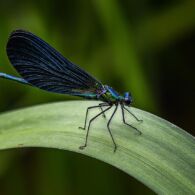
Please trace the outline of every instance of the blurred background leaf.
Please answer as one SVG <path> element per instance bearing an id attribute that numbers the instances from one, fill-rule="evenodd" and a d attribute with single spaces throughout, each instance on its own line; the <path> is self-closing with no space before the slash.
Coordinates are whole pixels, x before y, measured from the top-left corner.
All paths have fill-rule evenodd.
<path id="1" fill-rule="evenodd" d="M 189 0 L 184 1 L 178 0 L 164 1 L 142 0 L 123 1 L 115 0 L 72 1 L 62 0 L 45 0 L 41 1 L 35 0 L 0 0 L 0 71 L 17 75 L 7 59 L 5 48 L 9 33 L 16 28 L 21 28 L 33 32 L 48 42 L 74 63 L 78 64 L 101 81 L 116 88 L 120 92 L 129 91 L 133 94 L 135 106 L 157 114 L 194 134 L 193 130 L 195 99 L 194 55 L 195 47 L 195 0 Z M 98 194 L 127 194 L 131 193 L 138 194 L 154 194 L 150 190 L 136 180 L 105 164 L 90 158 L 68 152 L 48 149 L 23 149 L 0 152 L 0 194 L 61 194 L 91 194 L 91 190 Z M 62 100 L 75 99 L 71 97 L 48 93 L 26 86 L 19 85 L 6 80 L 0 80 L 0 112 L 6 111 L 37 104 Z M 90 181 L 90 185 L 86 185 L 86 179 Z"/>

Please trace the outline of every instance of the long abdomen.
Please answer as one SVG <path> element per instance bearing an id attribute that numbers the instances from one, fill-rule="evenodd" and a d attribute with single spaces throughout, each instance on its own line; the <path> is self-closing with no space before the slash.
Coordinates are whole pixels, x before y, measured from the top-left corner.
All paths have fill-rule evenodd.
<path id="1" fill-rule="evenodd" d="M 0 71 L 0 77 L 3 78 L 14 81 L 24 84 L 26 84 L 31 85 L 31 84 L 27 82 L 27 81 L 22 78 L 17 77 L 10 75 L 9 75 L 5 73 L 1 73 Z"/>

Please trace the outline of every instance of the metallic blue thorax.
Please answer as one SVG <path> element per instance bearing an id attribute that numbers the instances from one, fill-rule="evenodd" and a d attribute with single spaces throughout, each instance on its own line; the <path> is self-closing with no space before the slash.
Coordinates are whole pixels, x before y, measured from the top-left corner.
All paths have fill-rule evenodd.
<path id="1" fill-rule="evenodd" d="M 107 92 L 109 92 L 112 96 L 113 98 L 118 99 L 120 95 L 111 87 L 107 86 L 105 86 L 107 90 Z"/>
<path id="2" fill-rule="evenodd" d="M 117 92 L 112 88 L 109 86 L 105 85 L 104 88 L 104 90 L 101 95 L 100 99 L 103 99 L 101 100 L 108 102 L 113 102 L 111 103 L 116 102 L 117 102 L 123 99 L 124 98 L 117 93 L 119 92 Z"/>

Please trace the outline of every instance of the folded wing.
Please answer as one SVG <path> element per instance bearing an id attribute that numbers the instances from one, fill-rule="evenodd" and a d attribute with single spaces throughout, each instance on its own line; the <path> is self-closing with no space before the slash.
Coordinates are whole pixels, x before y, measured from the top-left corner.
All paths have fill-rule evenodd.
<path id="1" fill-rule="evenodd" d="M 72 63 L 65 58 L 58 52 L 43 40 L 31 33 L 26 31 L 21 30 L 17 30 L 11 34 L 7 44 L 7 54 L 9 59 L 11 63 L 20 75 L 27 81 L 32 85 L 44 90 L 53 92 L 58 93 L 67 94 L 86 97 L 91 97 L 96 96 L 96 89 L 101 90 L 102 84 L 86 72 L 76 65 Z"/>

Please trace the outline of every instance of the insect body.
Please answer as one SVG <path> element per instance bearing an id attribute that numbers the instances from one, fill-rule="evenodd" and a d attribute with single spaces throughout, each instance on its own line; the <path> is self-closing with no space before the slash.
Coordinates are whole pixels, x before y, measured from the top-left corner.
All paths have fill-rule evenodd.
<path id="1" fill-rule="evenodd" d="M 29 32 L 22 30 L 15 30 L 10 36 L 7 45 L 7 54 L 10 61 L 13 66 L 22 78 L 17 77 L 3 73 L 0 73 L 0 77 L 15 81 L 20 83 L 25 84 L 36 87 L 51 92 L 65 94 L 82 97 L 88 99 L 101 100 L 102 102 L 95 106 L 89 107 L 87 108 L 84 126 L 82 129 L 87 129 L 85 144 L 79 148 L 84 149 L 87 145 L 88 138 L 90 126 L 95 119 L 101 115 L 105 116 L 105 112 L 106 112 L 114 106 L 116 106 L 111 116 L 108 121 L 107 126 L 109 132 L 113 142 L 114 146 L 114 151 L 116 151 L 117 146 L 112 135 L 110 128 L 110 124 L 113 117 L 117 110 L 119 105 L 120 105 L 122 112 L 123 123 L 129 126 L 135 130 L 140 134 L 142 133 L 136 128 L 129 124 L 125 122 L 124 110 L 130 113 L 137 121 L 141 121 L 132 113 L 128 110 L 126 106 L 130 106 L 132 102 L 132 97 L 129 92 L 125 92 L 123 96 L 119 95 L 115 90 L 108 86 L 103 84 L 93 77 L 76 65 L 72 63 L 64 57 L 47 43 L 35 35 Z M 101 112 L 92 118 L 90 120 L 88 126 L 86 125 L 87 121 L 88 111 L 94 108 L 100 108 Z"/>

